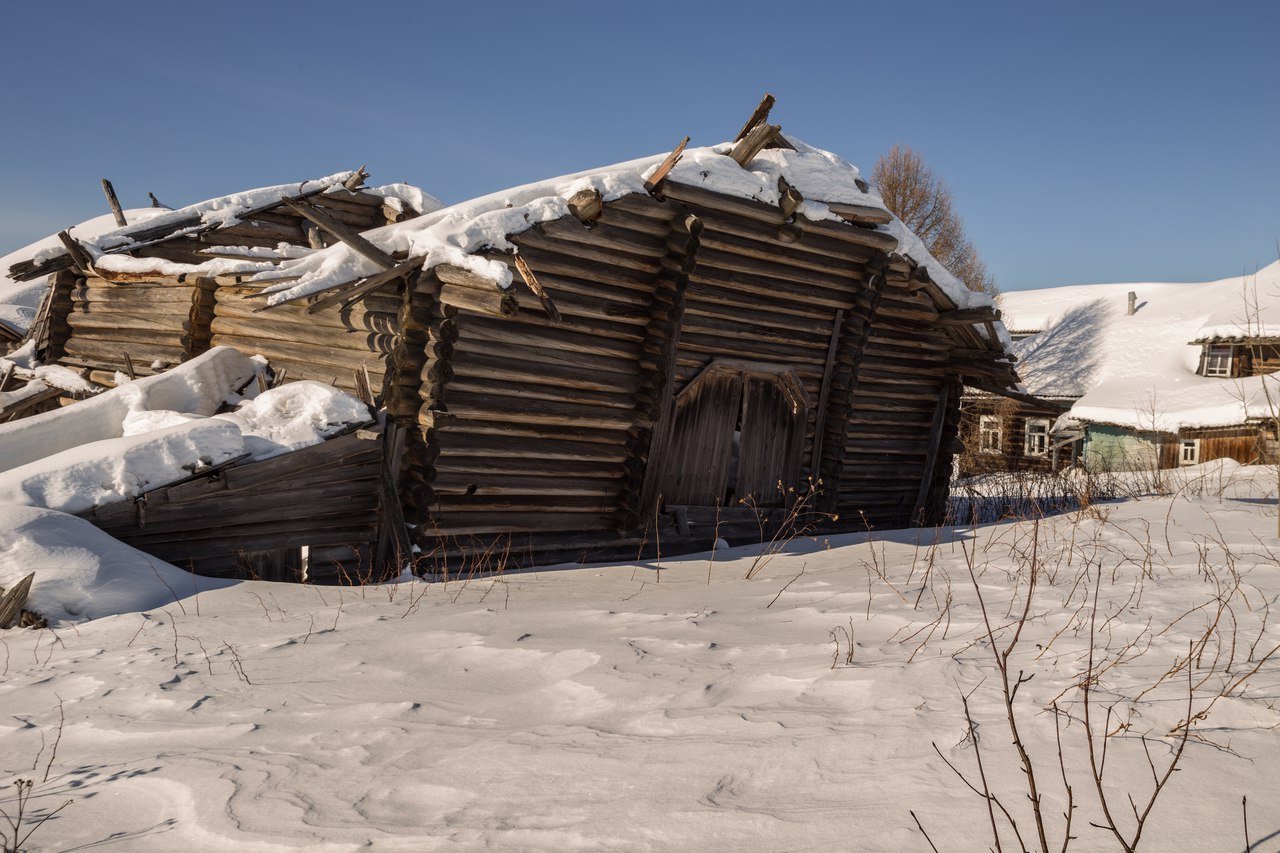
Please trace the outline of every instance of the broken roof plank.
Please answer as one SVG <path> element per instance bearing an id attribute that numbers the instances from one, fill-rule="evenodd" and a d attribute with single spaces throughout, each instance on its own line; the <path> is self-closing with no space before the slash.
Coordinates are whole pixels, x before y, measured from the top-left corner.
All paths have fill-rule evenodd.
<path id="1" fill-rule="evenodd" d="M 282 203 L 333 236 L 346 244 L 355 251 L 386 269 L 396 267 L 396 261 L 392 256 L 363 237 L 353 228 L 340 222 L 313 204 L 303 200 L 288 198 L 282 199 Z"/>

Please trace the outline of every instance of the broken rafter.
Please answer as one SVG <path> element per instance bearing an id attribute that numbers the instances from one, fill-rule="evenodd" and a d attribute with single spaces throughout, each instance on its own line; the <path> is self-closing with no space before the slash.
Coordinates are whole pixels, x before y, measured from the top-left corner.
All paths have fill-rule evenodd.
<path id="1" fill-rule="evenodd" d="M 771 142 L 776 138 L 781 131 L 781 126 L 761 123 L 749 130 L 747 134 L 736 143 L 728 155 L 744 168 L 752 160 Z"/>
<path id="2" fill-rule="evenodd" d="M 681 158 L 686 147 L 691 138 L 686 135 L 676 148 L 663 162 L 644 184 L 646 190 L 651 193 L 655 192 L 659 186 L 666 178 Z"/>
<path id="3" fill-rule="evenodd" d="M 128 224 L 119 201 L 110 180 L 104 177 L 101 181 L 101 185 L 109 206 L 111 210 L 115 221 L 118 227 L 124 227 Z"/>
<path id="4" fill-rule="evenodd" d="M 766 93 L 754 112 L 733 140 L 735 143 L 743 139 L 754 127 L 768 120 L 770 112 L 776 101 L 775 97 L 771 93 Z"/>
<path id="5" fill-rule="evenodd" d="M 334 290 L 306 307 L 308 314 L 314 314 L 332 305 L 341 303 L 344 308 L 350 305 L 390 282 L 410 274 L 420 268 L 425 261 L 425 257 L 417 257 L 398 264 L 390 269 Z"/>
<path id="6" fill-rule="evenodd" d="M 365 181 L 369 176 L 365 165 L 362 164 L 356 172 L 343 182 L 343 187 L 352 192 L 362 187 Z"/>
<path id="7" fill-rule="evenodd" d="M 317 226 L 348 245 L 352 249 L 385 269 L 396 267 L 396 261 L 392 256 L 366 239 L 353 228 L 338 221 L 313 204 L 304 200 L 285 198 L 283 202 L 286 206 L 298 213 Z"/>
<path id="8" fill-rule="evenodd" d="M 514 258 L 517 269 L 525 283 L 539 300 L 552 323 L 558 324 L 562 322 L 562 317 L 551 298 L 546 292 L 536 278 L 533 272 L 521 256 L 517 253 Z"/>
<path id="9" fill-rule="evenodd" d="M 63 230 L 57 235 L 69 255 L 72 266 L 79 275 L 87 275 L 93 268 L 92 260 L 86 250 L 70 235 L 69 230 Z"/>

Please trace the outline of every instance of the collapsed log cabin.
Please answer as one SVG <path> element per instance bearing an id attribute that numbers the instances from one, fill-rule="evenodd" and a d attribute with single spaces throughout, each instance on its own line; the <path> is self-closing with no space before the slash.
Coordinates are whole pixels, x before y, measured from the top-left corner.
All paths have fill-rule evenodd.
<path id="1" fill-rule="evenodd" d="M 335 245 L 263 266 L 226 267 L 213 277 L 211 341 L 266 355 L 293 380 L 325 371 L 353 376 L 358 391 L 383 412 L 397 446 L 387 454 L 401 506 L 419 551 L 418 572 L 454 571 L 503 565 L 697 550 L 721 538 L 743 543 L 785 529 L 863 530 L 939 521 L 947 498 L 964 383 L 1016 395 L 1017 382 L 1000 318 L 987 297 L 970 292 L 935 261 L 844 160 L 783 135 L 763 106 L 733 142 L 706 148 L 679 146 L 671 153 L 494 194 L 404 222 L 358 233 L 334 228 Z"/>
<path id="2" fill-rule="evenodd" d="M 883 206 L 852 168 L 835 156 L 788 139 L 761 119 L 731 143 L 611 167 L 500 193 L 362 236 L 389 256 L 376 264 L 365 247 L 346 243 L 243 283 L 267 282 L 266 305 L 365 299 L 394 290 L 385 277 L 399 269 L 400 329 L 388 359 L 386 412 L 409 435 L 400 480 L 405 509 L 423 552 L 438 560 L 502 551 L 523 562 L 660 547 L 678 549 L 754 537 L 801 509 L 834 530 L 901 526 L 940 519 L 948 492 L 963 382 L 1017 395 L 1007 336 L 988 298 L 965 290 Z"/>
<path id="3" fill-rule="evenodd" d="M 352 233 L 411 218 L 440 204 L 411 186 L 395 185 L 370 189 L 363 186 L 367 174 L 363 169 L 305 182 L 249 191 L 163 212 L 81 242 L 65 231 L 59 235 L 61 246 L 15 264 L 9 272 L 16 282 L 48 277 L 48 292 L 30 332 L 42 361 L 82 369 L 97 383 L 110 386 L 116 373 L 146 376 L 205 352 L 221 338 L 244 349 L 269 350 L 280 317 L 247 330 L 236 310 L 236 274 L 274 268 L 279 259 L 298 258 L 338 241 L 333 232 Z M 353 389 L 353 374 L 346 364 L 337 370 L 330 359 L 266 352 L 300 378 L 323 378 Z M 215 302 L 220 285 L 227 285 L 225 315 L 215 324 Z M 308 320 L 342 324 L 347 318 L 332 312 Z M 378 339 L 371 339 L 369 349 L 375 352 Z M 370 356 L 369 365 L 376 367 L 380 359 Z"/>

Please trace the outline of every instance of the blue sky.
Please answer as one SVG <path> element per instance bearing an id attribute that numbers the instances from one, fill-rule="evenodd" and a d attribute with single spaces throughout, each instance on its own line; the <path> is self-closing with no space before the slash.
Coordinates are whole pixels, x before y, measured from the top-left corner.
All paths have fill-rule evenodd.
<path id="1" fill-rule="evenodd" d="M 111 177 L 125 206 L 145 206 L 147 190 L 174 206 L 255 186 L 293 181 L 367 164 L 375 182 L 409 181 L 450 202 L 521 183 L 670 149 L 685 134 L 704 145 L 732 136 L 765 90 L 779 97 L 773 118 L 787 131 L 869 169 L 878 155 L 899 140 L 915 148 L 948 180 L 975 242 L 1005 289 L 1103 281 L 1204 280 L 1242 273 L 1276 260 L 1280 225 L 1280 3 L 663 3 L 292 3 L 260 2 L 23 4 L 10 7 L 0 68 L 0 143 L 5 176 L 0 194 L 0 250 L 6 251 L 105 210 L 97 179 Z"/>

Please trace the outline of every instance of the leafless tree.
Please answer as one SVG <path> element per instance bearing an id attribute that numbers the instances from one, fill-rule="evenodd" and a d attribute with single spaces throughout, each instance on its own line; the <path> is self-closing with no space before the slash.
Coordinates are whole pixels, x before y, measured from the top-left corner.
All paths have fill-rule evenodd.
<path id="1" fill-rule="evenodd" d="M 889 209 L 903 221 L 925 244 L 929 252 L 972 290 L 995 295 L 999 292 L 996 281 L 965 232 L 963 220 L 955 211 L 953 195 L 946 182 L 933 171 L 913 149 L 899 143 L 877 161 L 872 174 L 873 182 Z"/>

